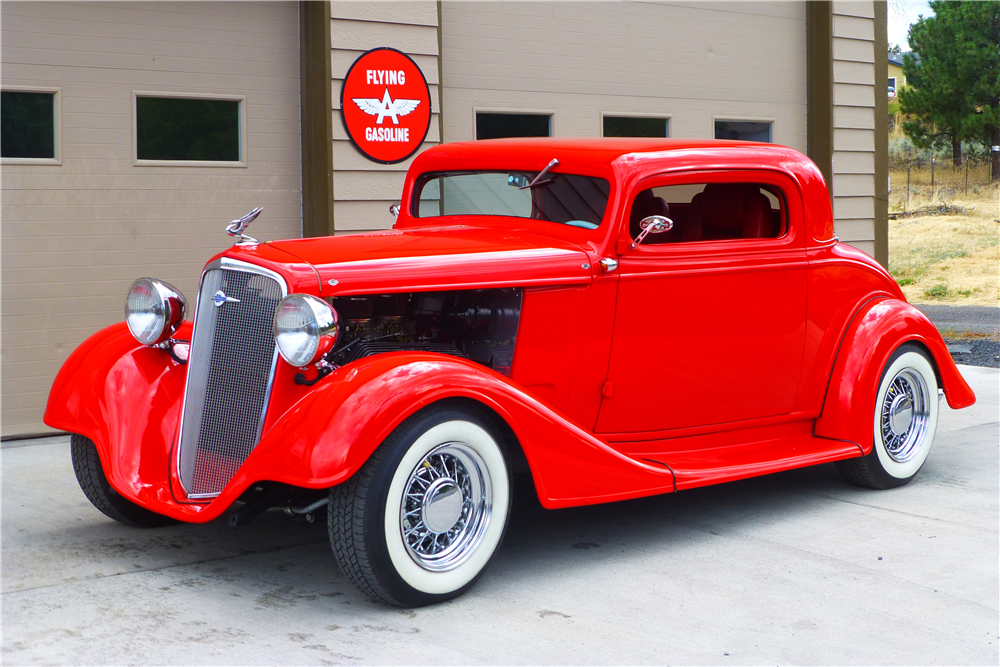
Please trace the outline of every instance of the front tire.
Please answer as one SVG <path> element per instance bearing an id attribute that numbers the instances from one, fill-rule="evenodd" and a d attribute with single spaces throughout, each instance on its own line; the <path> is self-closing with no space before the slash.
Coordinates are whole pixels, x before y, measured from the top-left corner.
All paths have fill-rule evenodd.
<path id="1" fill-rule="evenodd" d="M 939 413 L 938 386 L 934 369 L 926 355 L 920 348 L 912 344 L 904 344 L 895 351 L 888 361 L 881 376 L 875 407 L 873 447 L 871 452 L 863 457 L 837 462 L 838 471 L 850 482 L 867 488 L 884 489 L 899 487 L 912 480 L 925 462 L 933 442 Z"/>
<path id="2" fill-rule="evenodd" d="M 103 469 L 95 444 L 84 436 L 73 434 L 71 438 L 71 451 L 73 466 L 79 485 L 86 496 L 95 507 L 107 516 L 123 524 L 138 527 L 159 527 L 175 523 L 174 519 L 148 510 L 130 501 L 119 494 L 109 483 Z"/>
<path id="3" fill-rule="evenodd" d="M 397 427 L 350 480 L 331 489 L 328 519 L 330 539 L 335 556 L 348 579 L 369 596 L 396 606 L 415 607 L 443 601 L 464 593 L 481 575 L 504 537 L 511 502 L 509 467 L 501 436 L 492 422 L 476 410 L 441 406 L 416 414 Z"/>

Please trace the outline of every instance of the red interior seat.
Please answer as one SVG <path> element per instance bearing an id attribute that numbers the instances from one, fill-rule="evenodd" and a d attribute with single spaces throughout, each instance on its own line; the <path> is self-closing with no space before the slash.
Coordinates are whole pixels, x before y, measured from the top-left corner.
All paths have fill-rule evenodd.
<path id="1" fill-rule="evenodd" d="M 771 207 L 769 200 L 764 194 L 757 192 L 748 194 L 745 204 L 743 231 L 743 238 L 764 238 L 772 236 Z"/>
<path id="2" fill-rule="evenodd" d="M 692 199 L 691 208 L 681 240 L 686 241 L 734 239 L 745 238 L 763 238 L 771 236 L 771 207 L 769 201 L 756 184 L 746 183 L 712 183 Z"/>

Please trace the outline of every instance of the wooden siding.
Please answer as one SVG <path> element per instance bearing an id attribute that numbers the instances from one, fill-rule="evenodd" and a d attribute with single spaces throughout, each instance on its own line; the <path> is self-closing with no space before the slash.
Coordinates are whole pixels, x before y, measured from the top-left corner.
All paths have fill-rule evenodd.
<path id="1" fill-rule="evenodd" d="M 872 255 L 875 249 L 875 122 L 875 95 L 885 95 L 883 79 L 875 77 L 875 49 L 885 47 L 875 44 L 874 2 L 834 1 L 833 6 L 833 29 L 834 81 L 833 85 L 834 127 L 833 184 L 835 225 L 839 238 Z"/>
<path id="2" fill-rule="evenodd" d="M 2 3 L 3 87 L 31 86 L 61 89 L 62 165 L 4 164 L 2 190 L 2 436 L 46 432 L 41 416 L 54 375 L 69 353 L 96 330 L 123 319 L 124 295 L 133 279 L 151 275 L 174 284 L 186 294 L 193 309 L 201 268 L 210 257 L 231 244 L 224 224 L 260 204 L 266 210 L 249 231 L 261 239 L 301 236 L 298 9 L 296 3 Z M 246 167 L 135 166 L 133 162 L 133 91 L 246 96 Z"/>
<path id="3" fill-rule="evenodd" d="M 394 221 L 388 209 L 391 204 L 399 201 L 406 172 L 413 158 L 394 165 L 383 165 L 367 159 L 350 142 L 340 114 L 340 98 L 344 77 L 355 60 L 366 51 L 376 47 L 389 46 L 405 52 L 418 64 L 430 87 L 432 115 L 428 136 L 421 151 L 440 142 L 439 114 L 441 106 L 438 58 L 438 3 L 429 1 L 389 2 L 336 2 L 331 3 L 331 68 L 333 80 L 331 107 L 333 118 L 334 229 L 337 234 L 390 228 Z"/>

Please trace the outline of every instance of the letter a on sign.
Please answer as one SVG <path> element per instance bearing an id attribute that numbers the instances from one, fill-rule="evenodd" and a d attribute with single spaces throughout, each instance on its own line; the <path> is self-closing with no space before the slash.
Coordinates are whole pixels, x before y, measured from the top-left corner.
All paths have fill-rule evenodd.
<path id="1" fill-rule="evenodd" d="M 403 52 L 386 47 L 380 47 L 364 53 L 353 63 L 344 80 L 341 95 L 341 113 L 346 130 L 354 146 L 371 161 L 387 164 L 398 163 L 410 157 L 419 149 L 427 135 L 431 118 L 431 102 L 428 84 L 417 64 Z"/>

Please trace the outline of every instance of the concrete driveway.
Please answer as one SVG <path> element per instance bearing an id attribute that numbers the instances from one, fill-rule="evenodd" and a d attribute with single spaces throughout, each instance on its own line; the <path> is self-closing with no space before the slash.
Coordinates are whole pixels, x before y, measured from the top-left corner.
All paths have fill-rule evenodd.
<path id="1" fill-rule="evenodd" d="M 2 659 L 4 664 L 666 664 L 998 664 L 999 476 L 1000 370 L 961 367 L 979 397 L 976 407 L 958 412 L 943 408 L 934 450 L 916 481 L 898 490 L 876 493 L 843 484 L 829 465 L 668 496 L 605 506 L 549 512 L 522 501 L 491 569 L 469 594 L 449 603 L 409 612 L 386 607 L 361 596 L 339 573 L 326 541 L 325 528 L 270 513 L 241 529 L 230 529 L 224 521 L 140 531 L 116 524 L 93 509 L 78 488 L 71 469 L 67 438 L 5 443 L 2 453 Z"/>

